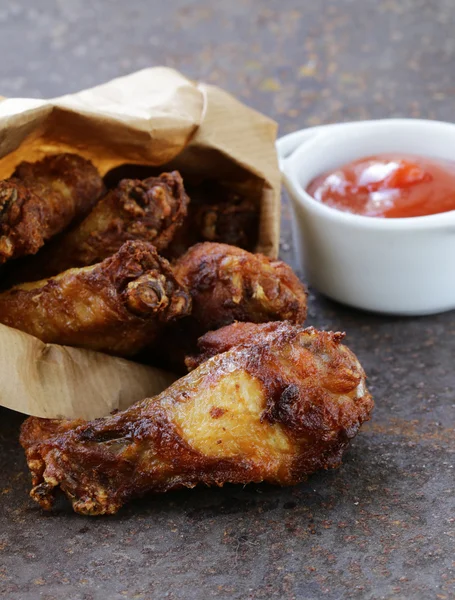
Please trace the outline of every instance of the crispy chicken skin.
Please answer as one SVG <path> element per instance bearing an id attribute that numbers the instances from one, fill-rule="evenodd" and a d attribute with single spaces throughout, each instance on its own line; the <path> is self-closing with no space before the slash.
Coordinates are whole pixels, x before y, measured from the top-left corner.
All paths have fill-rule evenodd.
<path id="1" fill-rule="evenodd" d="M 31 417 L 22 426 L 21 438 L 33 480 L 32 497 L 45 509 L 50 509 L 58 487 L 70 498 L 75 512 L 87 515 L 113 514 L 129 499 L 151 492 L 161 492 L 201 484 L 221 486 L 227 482 L 244 484 L 263 481 L 280 485 L 296 484 L 318 469 L 337 467 L 349 442 L 373 409 L 373 401 L 366 388 L 364 371 L 354 355 L 340 343 L 343 334 L 322 332 L 285 322 L 262 325 L 237 325 L 248 328 L 243 342 L 207 360 L 158 396 L 140 402 L 123 412 L 90 422 L 50 421 Z M 237 343 L 242 336 L 237 331 Z"/>
<path id="2" fill-rule="evenodd" d="M 190 291 L 193 301 L 192 317 L 198 322 L 204 332 L 222 327 L 236 320 L 257 323 L 278 320 L 288 320 L 294 323 L 303 323 L 306 317 L 306 290 L 290 267 L 281 261 L 272 259 L 260 254 L 253 254 L 239 248 L 225 244 L 207 242 L 192 246 L 173 266 L 175 275 Z"/>
<path id="3" fill-rule="evenodd" d="M 154 340 L 167 322 L 190 313 L 191 299 L 184 286 L 180 285 L 175 278 L 168 262 L 159 256 L 153 246 L 145 242 L 126 242 L 115 255 L 94 266 L 68 270 L 53 278 L 32 283 L 21 284 L 0 295 L 0 322 L 31 334 L 45 342 L 83 347 L 121 356 L 131 356 Z"/>
<path id="4" fill-rule="evenodd" d="M 163 367 L 179 373 L 185 373 L 185 356 L 194 354 L 198 338 L 208 331 L 222 327 L 236 321 L 263 323 L 270 321 L 290 321 L 294 323 L 304 323 L 306 315 L 306 290 L 290 267 L 280 260 L 274 260 L 260 254 L 253 254 L 235 246 L 205 242 L 191 247 L 187 252 L 173 263 L 173 270 L 178 280 L 187 287 L 191 294 L 193 308 L 190 316 L 175 323 L 166 329 L 160 341 L 158 350 L 151 348 L 150 355 Z"/>
<path id="5" fill-rule="evenodd" d="M 100 201 L 85 219 L 73 229 L 61 236 L 48 246 L 25 266 L 31 279 L 51 276 L 69 268 L 88 266 L 101 261 L 115 253 L 125 241 L 140 240 L 152 243 L 160 253 L 167 246 L 186 216 L 189 199 L 184 189 L 182 178 L 176 171 L 143 180 L 124 179 Z"/>
<path id="6" fill-rule="evenodd" d="M 184 373 L 184 356 L 195 353 L 197 339 L 209 330 L 217 329 L 236 321 L 259 323 L 263 322 L 288 320 L 294 323 L 304 323 L 306 316 L 306 290 L 290 267 L 281 261 L 271 259 L 260 254 L 253 254 L 239 248 L 225 244 L 205 242 L 193 246 L 173 264 L 174 272 L 178 280 L 188 288 L 192 297 L 192 313 L 190 317 L 183 319 L 167 329 L 160 345 L 160 355 L 156 358 L 163 366 Z"/>
<path id="7" fill-rule="evenodd" d="M 207 332 L 197 340 L 197 352 L 193 355 L 187 355 L 184 361 L 189 372 L 210 358 L 214 356 L 228 351 L 233 347 L 252 344 L 260 332 L 266 335 L 270 331 L 274 331 L 276 327 L 276 322 L 271 322 L 262 324 L 258 324 L 249 322 L 236 322 L 216 330 Z"/>
<path id="8" fill-rule="evenodd" d="M 67 227 L 73 220 L 82 218 L 87 214 L 104 192 L 104 186 L 101 176 L 91 162 L 77 155 L 67 153 L 49 156 L 36 163 L 23 162 L 19 165 L 11 178 L 0 182 L 0 265 L 12 258 L 36 253 L 49 239 Z"/>

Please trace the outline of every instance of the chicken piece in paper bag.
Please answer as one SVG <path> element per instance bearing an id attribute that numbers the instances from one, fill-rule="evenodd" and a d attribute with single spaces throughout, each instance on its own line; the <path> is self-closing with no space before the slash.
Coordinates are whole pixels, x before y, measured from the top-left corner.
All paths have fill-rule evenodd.
<path id="1" fill-rule="evenodd" d="M 0 322 L 35 336 L 44 342 L 87 348 L 119 356 L 131 356 L 153 343 L 166 324 L 178 318 L 189 314 L 191 309 L 191 298 L 184 285 L 178 283 L 167 260 L 159 256 L 153 246 L 145 242 L 127 242 L 113 256 L 94 266 L 68 270 L 55 277 L 31 283 L 24 283 L 0 294 Z"/>
<path id="2" fill-rule="evenodd" d="M 45 242 L 88 213 L 104 192 L 104 186 L 101 176 L 91 162 L 75 154 L 51 155 L 36 163 L 22 162 L 16 169 L 12 178 L 0 182 L 0 265 L 10 259 L 35 253 L 43 246 Z"/>

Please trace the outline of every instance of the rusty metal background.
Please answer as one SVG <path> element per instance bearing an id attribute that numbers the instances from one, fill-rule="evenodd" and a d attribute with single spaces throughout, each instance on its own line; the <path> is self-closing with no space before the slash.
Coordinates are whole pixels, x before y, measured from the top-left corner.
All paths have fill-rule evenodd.
<path id="1" fill-rule="evenodd" d="M 377 404 L 374 418 L 355 440 L 340 470 L 311 477 L 307 484 L 288 489 L 257 486 L 196 490 L 137 500 L 115 517 L 90 519 L 74 516 L 62 501 L 53 515 L 44 514 L 28 499 L 29 479 L 17 437 L 21 416 L 0 409 L 0 597 L 15 600 L 196 599 L 206 598 L 233 599 L 455 599 L 455 313 L 417 319 L 401 319 L 371 315 L 336 305 L 313 293 L 310 300 L 309 325 L 348 331 L 347 341 L 364 363 Z M 11 96 L 51 96 L 86 87 L 145 66 L 163 63 L 224 87 L 279 121 L 281 134 L 311 124 L 384 116 L 417 116 L 453 120 L 455 116 L 455 5 L 452 0 L 239 0 L 224 3 L 181 0 L 156 1 L 86 0 L 15 0 L 0 3 L 0 93 Z M 282 256 L 293 264 L 288 208 L 286 198 L 283 214 Z"/>

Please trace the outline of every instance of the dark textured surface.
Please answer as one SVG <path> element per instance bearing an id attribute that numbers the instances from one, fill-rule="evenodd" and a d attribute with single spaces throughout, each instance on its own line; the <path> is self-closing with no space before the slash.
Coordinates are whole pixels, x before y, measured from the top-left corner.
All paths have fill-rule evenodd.
<path id="1" fill-rule="evenodd" d="M 396 319 L 357 313 L 312 295 L 309 324 L 348 331 L 348 344 L 357 352 L 367 370 L 377 405 L 373 421 L 360 432 L 339 471 L 314 475 L 307 484 L 284 490 L 263 486 L 190 491 L 137 501 L 113 518 L 90 519 L 74 516 L 62 502 L 55 515 L 44 515 L 28 498 L 29 480 L 16 435 L 21 418 L 3 409 L 0 414 L 0 596 L 11 600 L 56 599 L 82 600 L 239 598 L 328 599 L 455 599 L 455 377 L 454 373 L 455 331 L 454 313 L 419 319 Z M 90 0 L 23 1 L 0 4 L 0 94 L 47 96 L 73 91 L 152 64 L 175 66 L 189 75 L 217 83 L 279 120 L 282 134 L 307 124 L 382 116 L 418 116 L 453 120 L 455 113 L 455 5 L 452 0 L 294 0 L 213 2 Z M 292 262 L 292 248 L 285 206 L 281 256 Z"/>

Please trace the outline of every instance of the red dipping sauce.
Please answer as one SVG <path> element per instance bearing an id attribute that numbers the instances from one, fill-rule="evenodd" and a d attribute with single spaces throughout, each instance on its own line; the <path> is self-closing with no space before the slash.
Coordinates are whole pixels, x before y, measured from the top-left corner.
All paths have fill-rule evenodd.
<path id="1" fill-rule="evenodd" d="M 430 215 L 455 210 L 455 162 L 408 155 L 381 154 L 358 160 L 315 178 L 308 186 L 307 192 L 318 201 L 341 211 L 373 217 L 400 218 Z"/>

